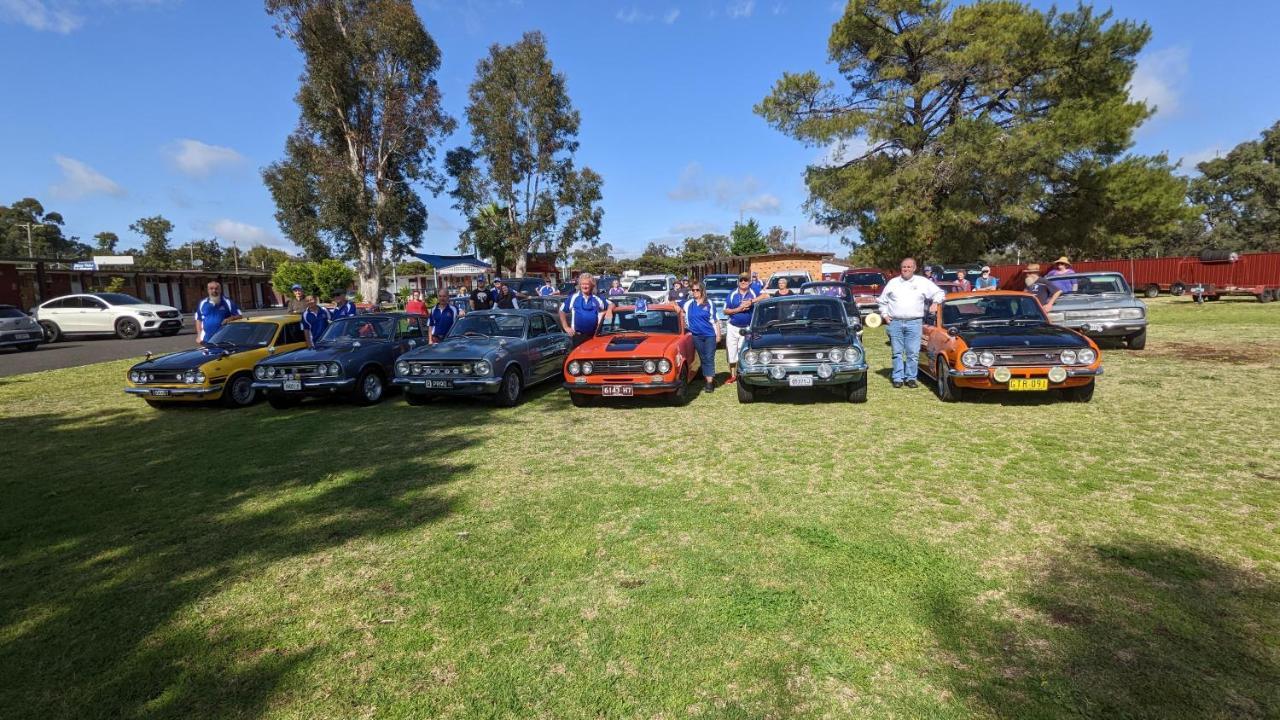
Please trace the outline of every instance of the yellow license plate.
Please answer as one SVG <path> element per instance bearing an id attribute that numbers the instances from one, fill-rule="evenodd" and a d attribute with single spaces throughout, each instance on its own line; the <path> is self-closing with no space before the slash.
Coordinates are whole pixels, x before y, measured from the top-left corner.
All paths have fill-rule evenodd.
<path id="1" fill-rule="evenodd" d="M 1049 384 L 1047 379 L 1043 378 L 1032 378 L 1030 379 L 1010 379 L 1008 383 L 1008 389 L 1011 391 L 1047 391 Z"/>

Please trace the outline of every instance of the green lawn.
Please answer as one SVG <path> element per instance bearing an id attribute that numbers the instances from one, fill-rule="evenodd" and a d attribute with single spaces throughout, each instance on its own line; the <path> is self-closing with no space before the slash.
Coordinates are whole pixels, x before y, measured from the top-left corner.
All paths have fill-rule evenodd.
<path id="1" fill-rule="evenodd" d="M 1154 302 L 1148 351 L 1103 350 L 1107 373 L 1088 406 L 997 396 L 945 406 L 926 390 L 894 390 L 877 374 L 865 406 L 823 400 L 739 405 L 731 391 L 699 396 L 688 407 L 573 408 L 562 390 L 547 387 L 511 411 L 461 401 L 411 409 L 397 397 L 373 409 L 311 403 L 296 411 L 191 409 L 158 411 L 120 393 L 124 362 L 0 379 L 0 716 L 7 718 L 394 718 L 1280 717 L 1280 413 L 1270 400 L 1280 383 L 1280 304 Z M 881 330 L 867 334 L 873 367 L 888 362 Z"/>

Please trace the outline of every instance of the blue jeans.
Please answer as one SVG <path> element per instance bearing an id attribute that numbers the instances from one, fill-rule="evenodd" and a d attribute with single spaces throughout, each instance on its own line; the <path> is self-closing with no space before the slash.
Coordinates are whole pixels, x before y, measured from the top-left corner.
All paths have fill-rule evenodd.
<path id="1" fill-rule="evenodd" d="M 701 372 L 704 378 L 714 378 L 715 372 L 715 357 L 717 345 L 715 335 L 706 336 L 692 335 L 693 342 L 701 363 Z"/>
<path id="2" fill-rule="evenodd" d="M 893 319 L 888 325 L 887 332 L 891 342 L 893 361 L 892 382 L 903 382 L 917 379 L 918 369 L 918 361 L 922 332 L 922 319 L 906 320 Z"/>

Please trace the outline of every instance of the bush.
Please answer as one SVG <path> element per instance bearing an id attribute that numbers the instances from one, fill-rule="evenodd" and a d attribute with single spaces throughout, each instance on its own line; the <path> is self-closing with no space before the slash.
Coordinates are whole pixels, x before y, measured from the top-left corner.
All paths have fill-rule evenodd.
<path id="1" fill-rule="evenodd" d="M 355 271 L 339 260 L 330 259 L 319 262 L 307 262 L 287 261 L 278 265 L 271 279 L 274 289 L 283 294 L 287 294 L 292 285 L 297 284 L 302 286 L 304 293 L 315 294 L 322 300 L 331 297 L 335 290 L 347 290 L 355 281 Z"/>

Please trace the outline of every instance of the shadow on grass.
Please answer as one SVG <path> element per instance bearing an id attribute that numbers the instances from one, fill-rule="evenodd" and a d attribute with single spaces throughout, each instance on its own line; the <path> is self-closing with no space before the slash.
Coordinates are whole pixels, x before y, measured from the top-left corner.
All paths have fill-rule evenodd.
<path id="1" fill-rule="evenodd" d="M 965 607 L 942 595 L 934 598 L 931 623 L 940 642 L 952 655 L 954 691 L 972 706 L 999 718 L 1091 717 L 1104 718 L 1276 718 L 1280 708 L 1280 588 L 1260 576 L 1186 549 L 1142 541 L 1075 548 L 1052 559 L 1028 590 L 1015 596 L 989 596 Z"/>
<path id="2" fill-rule="evenodd" d="M 322 641 L 292 651 L 271 647 L 271 626 L 290 620 L 272 606 L 280 598 L 262 598 L 264 618 L 205 617 L 199 608 L 204 599 L 257 576 L 278 561 L 321 553 L 352 541 L 406 532 L 453 513 L 457 500 L 443 487 L 471 467 L 450 458 L 475 443 L 464 421 L 433 428 L 429 442 L 416 432 L 409 412 L 318 406 L 279 413 L 264 407 L 242 411 L 167 412 L 114 410 L 90 415 L 33 415 L 0 419 L 0 434 L 8 447 L 21 448 L 0 482 L 0 648 L 0 717 L 246 717 L 260 714 L 276 689 L 326 651 Z"/>

